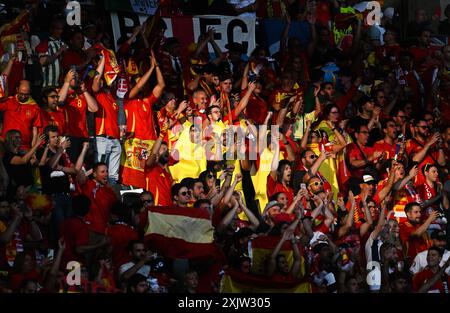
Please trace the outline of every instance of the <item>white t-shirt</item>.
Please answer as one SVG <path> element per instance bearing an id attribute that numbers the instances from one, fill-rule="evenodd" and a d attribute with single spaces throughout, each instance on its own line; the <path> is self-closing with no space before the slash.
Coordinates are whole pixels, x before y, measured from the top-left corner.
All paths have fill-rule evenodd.
<path id="1" fill-rule="evenodd" d="M 428 265 L 427 260 L 428 249 L 417 254 L 415 258 L 413 263 L 410 268 L 410 273 L 412 274 L 416 274 L 424 269 Z M 446 250 L 445 250 L 441 261 L 439 265 L 442 267 L 447 260 L 449 259 L 450 255 L 450 251 Z M 445 271 L 446 274 L 450 276 L 450 265 Z"/>
<path id="2" fill-rule="evenodd" d="M 372 246 L 375 239 L 378 239 L 378 252 L 380 256 L 380 249 L 383 243 L 379 236 L 377 237 L 379 238 L 373 238 L 372 234 L 371 234 L 365 245 L 365 252 L 367 263 L 371 262 L 373 260 L 372 257 Z"/>

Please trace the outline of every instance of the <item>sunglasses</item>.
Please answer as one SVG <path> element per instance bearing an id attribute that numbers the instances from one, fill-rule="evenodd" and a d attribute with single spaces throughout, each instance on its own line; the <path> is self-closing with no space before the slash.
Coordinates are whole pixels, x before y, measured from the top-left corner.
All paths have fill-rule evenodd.
<path id="1" fill-rule="evenodd" d="M 313 154 L 314 155 L 310 155 L 309 158 L 313 160 L 317 158 L 317 155 Z"/>
<path id="2" fill-rule="evenodd" d="M 317 182 L 310 183 L 309 186 L 315 185 L 313 186 L 319 186 L 319 185 L 323 186 L 323 182 L 315 181 Z"/>
<path id="3" fill-rule="evenodd" d="M 212 174 L 208 174 L 207 177 L 210 179 L 214 177 Z"/>
<path id="4" fill-rule="evenodd" d="M 186 196 L 190 193 L 188 191 L 184 191 L 179 193 L 181 194 L 179 195 Z"/>
<path id="5" fill-rule="evenodd" d="M 152 203 L 153 201 L 153 199 L 145 199 L 147 200 L 142 200 L 143 203 Z"/>

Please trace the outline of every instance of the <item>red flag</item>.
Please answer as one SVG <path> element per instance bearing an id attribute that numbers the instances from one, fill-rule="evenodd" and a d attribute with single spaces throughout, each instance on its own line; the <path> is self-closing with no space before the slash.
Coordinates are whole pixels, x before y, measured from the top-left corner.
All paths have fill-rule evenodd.
<path id="1" fill-rule="evenodd" d="M 102 54 L 105 59 L 104 77 L 107 84 L 109 86 L 112 84 L 117 77 L 120 72 L 120 68 L 118 64 L 117 60 L 113 51 L 105 48 L 101 43 L 94 44 L 94 48 L 98 54 Z"/>

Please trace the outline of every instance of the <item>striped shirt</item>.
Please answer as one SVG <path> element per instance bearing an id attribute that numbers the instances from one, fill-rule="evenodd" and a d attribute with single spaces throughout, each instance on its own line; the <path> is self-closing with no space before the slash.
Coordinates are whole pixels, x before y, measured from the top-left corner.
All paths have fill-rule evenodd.
<path id="1" fill-rule="evenodd" d="M 59 86 L 60 77 L 62 73 L 62 69 L 61 62 L 59 57 L 49 64 L 42 66 L 42 81 L 43 79 L 42 87 L 54 87 Z M 39 58 L 46 56 L 51 56 L 55 54 L 64 44 L 61 40 L 55 39 L 50 36 L 48 41 L 41 42 L 36 48 Z"/>

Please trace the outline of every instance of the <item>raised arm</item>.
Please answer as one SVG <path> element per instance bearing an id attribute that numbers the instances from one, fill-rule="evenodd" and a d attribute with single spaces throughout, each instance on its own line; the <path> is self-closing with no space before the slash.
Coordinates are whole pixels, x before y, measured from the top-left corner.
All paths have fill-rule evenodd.
<path id="1" fill-rule="evenodd" d="M 51 267 L 48 275 L 44 283 L 44 287 L 50 292 L 57 292 L 56 288 L 55 290 L 55 285 L 61 264 L 62 260 L 63 253 L 66 247 L 65 243 L 63 239 L 64 238 L 60 238 L 58 242 L 58 250 L 54 261 Z"/>
<path id="2" fill-rule="evenodd" d="M 149 70 L 140 78 L 138 82 L 132 89 L 129 94 L 129 99 L 132 99 L 136 97 L 148 81 L 154 70 L 156 65 L 156 61 L 153 54 L 152 53 L 151 60 L 151 66 Z"/>
<path id="3" fill-rule="evenodd" d="M 232 202 L 233 206 L 227 213 L 221 221 L 217 228 L 216 229 L 219 234 L 222 233 L 224 233 L 226 229 L 229 225 L 233 219 L 236 215 L 237 210 L 239 207 L 239 205 L 237 201 L 233 200 Z"/>
<path id="4" fill-rule="evenodd" d="M 77 180 L 80 185 L 84 185 L 84 184 L 87 180 L 86 174 L 82 170 L 82 169 L 84 162 L 85 157 L 89 148 L 89 142 L 84 142 L 83 145 L 82 150 L 76 162 L 75 166 L 75 170 L 76 170 L 78 174 L 77 176 Z"/>
<path id="5" fill-rule="evenodd" d="M 438 212 L 433 210 L 430 214 L 426 221 L 419 227 L 414 231 L 411 234 L 412 237 L 420 237 L 425 233 L 432 222 L 437 218 L 439 213 Z"/>
<path id="6" fill-rule="evenodd" d="M 248 102 L 253 91 L 255 90 L 256 86 L 255 82 L 252 82 L 248 84 L 248 89 L 245 95 L 244 95 L 235 109 L 235 115 L 237 116 L 247 107 L 248 103 Z"/>
<path id="7" fill-rule="evenodd" d="M 284 242 L 287 240 L 291 239 L 293 237 L 294 231 L 289 228 L 285 230 L 285 231 L 281 237 L 275 248 L 274 248 L 268 261 L 267 272 L 267 276 L 271 276 L 275 273 L 276 269 L 276 257 L 278 256 Z"/>
<path id="8" fill-rule="evenodd" d="M 28 163 L 34 155 L 39 147 L 40 147 L 41 143 L 45 138 L 45 136 L 43 134 L 39 136 L 39 138 L 27 153 L 23 156 L 15 156 L 11 159 L 10 164 L 13 165 L 23 165 Z"/>
<path id="9" fill-rule="evenodd" d="M 93 81 L 92 88 L 93 92 L 96 93 L 100 91 L 100 82 L 102 78 L 104 70 L 105 62 L 105 58 L 102 50 L 102 56 L 100 60 L 96 69 L 95 74 Z"/>
<path id="10" fill-rule="evenodd" d="M 248 77 L 250 62 L 248 62 L 245 67 L 244 70 L 241 82 L 241 90 L 245 90 L 247 88 L 248 84 Z"/>
<path id="11" fill-rule="evenodd" d="M 423 161 L 427 154 L 430 148 L 439 140 L 440 136 L 440 134 L 439 133 L 435 133 L 428 142 L 424 145 L 423 149 L 418 152 L 413 156 L 412 161 L 420 164 Z"/>
<path id="12" fill-rule="evenodd" d="M 80 87 L 81 87 L 81 91 L 85 98 L 86 99 L 88 111 L 94 113 L 98 111 L 98 104 L 95 98 L 90 94 L 85 86 L 84 82 L 81 82 Z"/>
<path id="13" fill-rule="evenodd" d="M 345 224 L 339 228 L 338 233 L 338 238 L 339 238 L 345 235 L 350 229 L 353 225 L 354 221 L 354 213 L 356 205 L 356 204 L 353 193 L 352 191 L 349 191 L 349 200 L 351 204 L 349 213 L 347 215 Z"/>
<path id="14" fill-rule="evenodd" d="M 58 93 L 59 97 L 59 100 L 61 103 L 65 101 L 66 100 L 70 85 L 70 82 L 77 77 L 77 73 L 74 69 L 70 69 L 65 76 L 63 85 L 59 91 Z"/>
<path id="15" fill-rule="evenodd" d="M 395 191 L 397 191 L 403 189 L 406 185 L 408 183 L 416 177 L 418 173 L 418 166 L 416 165 L 414 165 L 411 169 L 407 177 L 403 178 L 400 182 L 395 183 L 393 187 L 391 188 Z"/>
<path id="16" fill-rule="evenodd" d="M 11 56 L 6 65 L 6 66 L 2 72 L 2 76 L 3 75 L 9 76 L 11 72 L 14 62 L 18 59 L 17 54 L 16 52 L 15 54 Z"/>
<path id="17" fill-rule="evenodd" d="M 239 173 L 235 175 L 235 179 L 232 184 L 228 187 L 222 200 L 222 204 L 226 206 L 231 200 L 232 198 L 233 193 L 237 184 L 241 181 L 242 181 L 242 175 Z M 232 175 L 232 171 L 231 173 L 227 173 L 226 175 Z"/>
<path id="18" fill-rule="evenodd" d="M 151 51 L 152 57 L 152 59 L 155 65 L 154 65 L 156 73 L 157 83 L 157 84 L 153 89 L 153 95 L 157 98 L 159 98 L 161 95 L 165 87 L 165 83 L 163 75 L 158 64 L 155 56 L 153 51 Z"/>
<path id="19" fill-rule="evenodd" d="M 239 198 L 238 202 L 240 207 L 243 211 L 251 224 L 252 225 L 248 227 L 254 231 L 257 229 L 260 224 L 260 222 L 256 216 L 250 211 L 244 203 L 243 203 L 241 194 L 239 192 Z"/>
<path id="20" fill-rule="evenodd" d="M 441 266 L 434 276 L 425 283 L 421 287 L 418 291 L 418 293 L 425 293 L 442 278 L 445 272 L 446 268 L 450 266 L 450 257 L 444 264 L 442 267 Z M 447 275 L 445 275 L 446 280 L 447 279 Z"/>
<path id="21" fill-rule="evenodd" d="M 383 229 L 386 223 L 386 212 L 385 203 L 383 200 L 381 207 L 381 212 L 376 226 L 375 227 L 375 228 L 370 235 L 370 236 L 372 239 L 376 239 Z"/>

